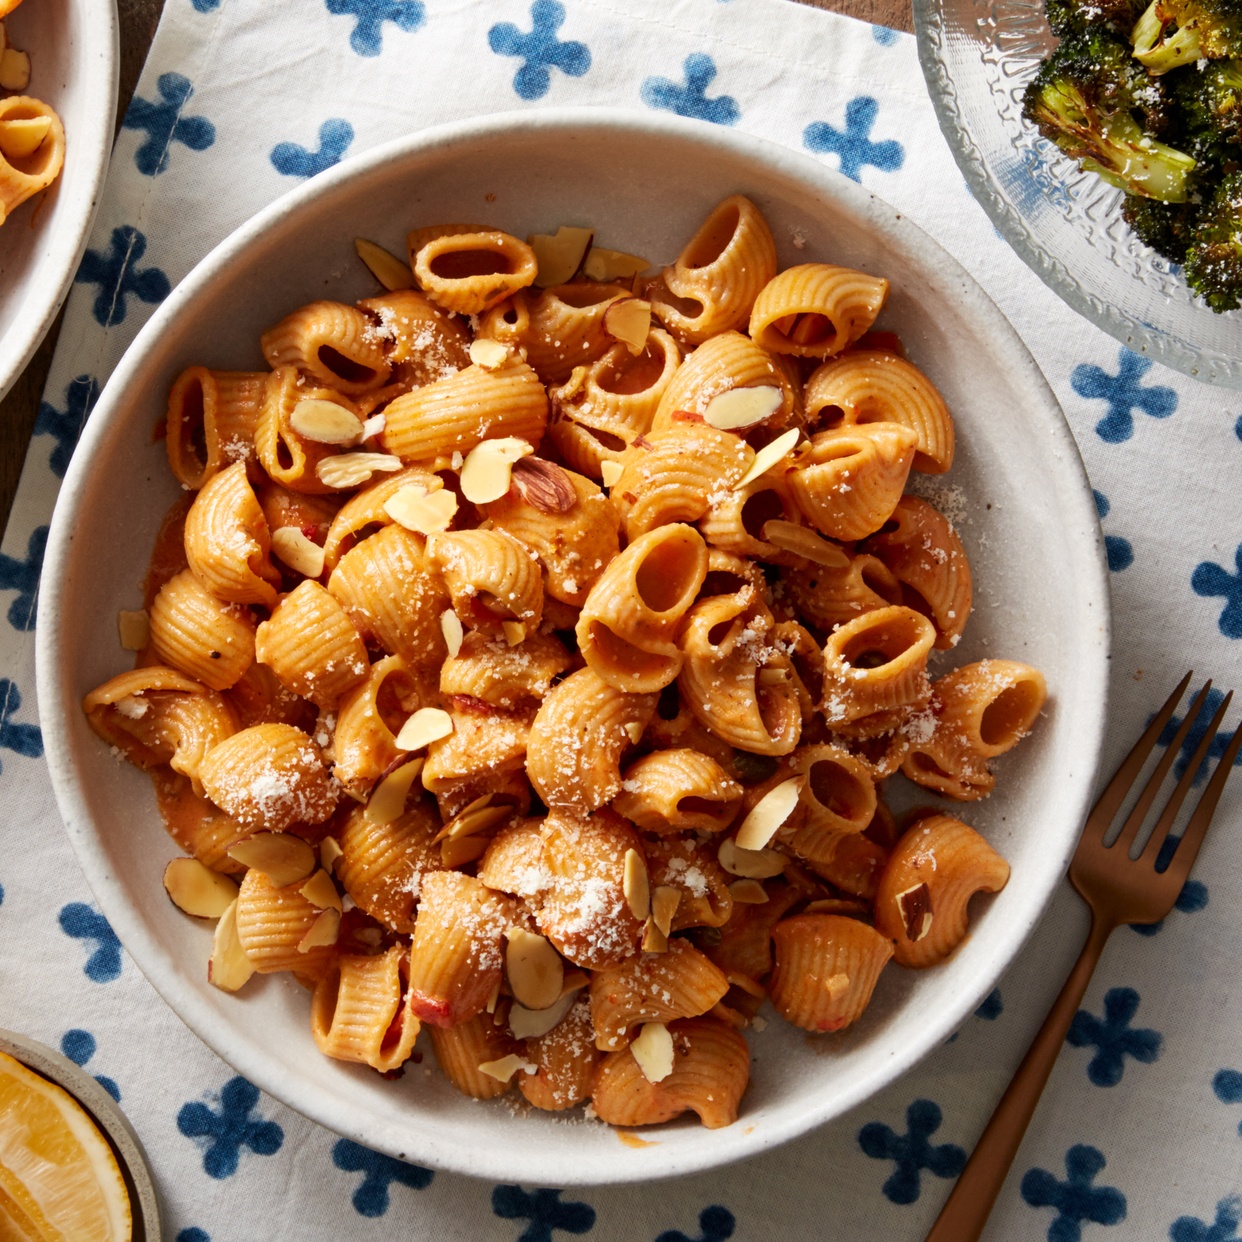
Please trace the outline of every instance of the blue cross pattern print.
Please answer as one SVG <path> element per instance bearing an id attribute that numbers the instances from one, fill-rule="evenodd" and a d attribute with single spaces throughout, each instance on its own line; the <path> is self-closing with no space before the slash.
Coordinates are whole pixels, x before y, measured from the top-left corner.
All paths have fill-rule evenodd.
<path id="1" fill-rule="evenodd" d="M 1066 1037 L 1069 1044 L 1076 1048 L 1093 1047 L 1097 1050 L 1087 1066 L 1088 1079 L 1097 1087 L 1110 1087 L 1117 1085 L 1123 1077 L 1127 1055 L 1142 1064 L 1154 1063 L 1160 1055 L 1163 1037 L 1155 1030 L 1130 1027 L 1140 1004 L 1140 994 L 1132 988 L 1111 988 L 1104 997 L 1104 1015 L 1100 1019 L 1086 1010 L 1080 1010 L 1075 1016 Z"/>
<path id="2" fill-rule="evenodd" d="M 425 14 L 422 0 L 325 0 L 327 11 L 336 16 L 352 16 L 356 21 L 350 36 L 350 47 L 357 55 L 369 58 L 379 56 L 383 49 L 383 35 L 385 23 L 392 23 L 401 30 L 410 33 L 418 30 L 424 22 Z"/>
<path id="3" fill-rule="evenodd" d="M 147 132 L 147 137 L 135 153 L 136 166 L 143 175 L 154 177 L 169 167 L 172 143 L 179 142 L 194 151 L 204 151 L 214 143 L 216 135 L 215 126 L 203 116 L 182 116 L 183 109 L 194 92 L 191 82 L 180 74 L 169 72 L 160 76 L 156 84 L 162 101 L 157 103 L 134 96 L 124 117 L 122 128 Z"/>
<path id="4" fill-rule="evenodd" d="M 75 278 L 76 283 L 95 284 L 99 287 L 93 306 L 93 315 L 101 327 L 110 328 L 123 322 L 128 312 L 127 298 L 131 295 L 144 303 L 155 304 L 166 298 L 171 290 L 171 285 L 165 273 L 157 267 L 138 268 L 148 245 L 146 236 L 134 226 L 126 225 L 112 230 L 108 252 L 87 249 Z"/>
<path id="5" fill-rule="evenodd" d="M 518 1237 L 516 1242 L 552 1242 L 553 1232 L 557 1230 L 578 1235 L 587 1233 L 595 1226 L 596 1212 L 590 1205 L 580 1202 L 561 1202 L 562 1191 L 555 1189 L 538 1189 L 530 1193 L 515 1185 L 496 1185 L 492 1195 L 492 1208 L 495 1215 L 503 1219 L 528 1221 L 528 1225 Z"/>
<path id="6" fill-rule="evenodd" d="M 0 678 L 0 747 L 30 758 L 40 758 L 43 754 L 42 734 L 38 725 L 12 721 L 11 717 L 22 707 L 22 696 L 16 684 L 10 678 Z"/>
<path id="7" fill-rule="evenodd" d="M 1039 1209 L 1051 1207 L 1058 1212 L 1047 1231 L 1047 1242 L 1081 1242 L 1083 1222 L 1115 1226 L 1126 1218 L 1127 1203 L 1124 1194 L 1112 1187 L 1093 1185 L 1095 1179 L 1108 1163 L 1098 1148 L 1081 1144 L 1071 1147 L 1064 1156 L 1067 1176 L 1063 1181 L 1045 1169 L 1033 1168 L 1024 1175 L 1020 1187 L 1022 1198 L 1029 1206 Z"/>
<path id="8" fill-rule="evenodd" d="M 82 430 L 99 397 L 100 385 L 94 377 L 83 374 L 72 379 L 65 389 L 65 410 L 60 410 L 45 400 L 40 405 L 33 431 L 33 435 L 52 435 L 57 442 L 49 458 L 50 469 L 58 477 L 63 479 Z"/>
<path id="9" fill-rule="evenodd" d="M 535 0 L 530 9 L 532 28 L 526 33 L 510 22 L 496 23 L 488 30 L 488 45 L 499 56 L 520 58 L 523 62 L 514 75 L 513 88 L 520 98 L 529 101 L 540 99 L 549 92 L 551 82 L 550 69 L 555 68 L 570 77 L 581 77 L 589 71 L 592 57 L 587 46 L 579 41 L 559 39 L 557 32 L 566 20 L 565 7 L 556 0 Z"/>
<path id="10" fill-rule="evenodd" d="M 1193 571 L 1190 584 L 1195 593 L 1203 598 L 1224 597 L 1225 603 L 1218 620 L 1218 626 L 1222 634 L 1229 639 L 1242 639 L 1242 543 L 1238 543 L 1234 556 L 1234 573 L 1214 562 L 1206 561 L 1200 562 Z"/>
<path id="11" fill-rule="evenodd" d="M 210 1177 L 219 1181 L 229 1177 L 237 1171 L 243 1149 L 261 1156 L 271 1156 L 280 1150 L 284 1140 L 283 1129 L 276 1123 L 254 1114 L 261 1094 L 248 1080 L 238 1076 L 229 1080 L 220 1091 L 217 1110 L 202 1101 L 186 1102 L 177 1114 L 177 1127 L 181 1134 L 198 1142 L 203 1152 L 203 1170 Z"/>
<path id="12" fill-rule="evenodd" d="M 1214 1093 L 1219 1101 L 1224 1104 L 1237 1104 L 1242 1103 L 1242 1072 L 1234 1069 L 1222 1069 L 1213 1077 L 1212 1088 Z M 1242 1122 L 1239 1122 L 1238 1133 L 1242 1137 Z"/>
<path id="13" fill-rule="evenodd" d="M 678 1230 L 664 1231 L 657 1236 L 654 1242 L 724 1242 L 733 1237 L 736 1226 L 736 1219 L 729 1210 L 720 1205 L 710 1205 L 702 1210 L 699 1215 L 699 1234 L 693 1238 Z"/>
<path id="14" fill-rule="evenodd" d="M 435 1173 L 423 1167 L 403 1162 L 372 1150 L 342 1137 L 333 1147 L 332 1158 L 335 1166 L 345 1172 L 362 1172 L 364 1176 L 351 1198 L 352 1207 L 362 1216 L 371 1218 L 385 1216 L 390 1204 L 390 1187 L 396 1185 L 422 1190 L 432 1182 Z"/>
<path id="15" fill-rule="evenodd" d="M 863 167 L 872 166 L 881 171 L 890 172 L 900 169 L 904 162 L 904 147 L 893 138 L 874 142 L 870 136 L 879 112 L 879 104 L 872 96 L 858 96 L 848 103 L 845 110 L 845 129 L 839 131 L 826 121 L 811 122 L 803 131 L 803 144 L 815 154 L 836 154 L 839 160 L 839 172 L 856 182 L 860 182 Z"/>
<path id="16" fill-rule="evenodd" d="M 1095 431 L 1105 442 L 1115 444 L 1129 440 L 1135 431 L 1133 413 L 1136 409 L 1155 419 L 1166 419 L 1174 413 L 1178 404 L 1178 395 L 1174 389 L 1160 385 L 1144 386 L 1141 381 L 1153 366 L 1153 360 L 1141 357 L 1124 346 L 1119 349 L 1117 374 L 1113 375 L 1094 364 L 1079 364 L 1071 374 L 1071 384 L 1075 392 L 1085 399 L 1107 401 L 1108 413 L 1096 424 Z"/>
<path id="17" fill-rule="evenodd" d="M 83 940 L 93 947 L 83 968 L 83 973 L 94 982 L 102 984 L 115 980 L 121 974 L 121 946 L 118 938 L 104 916 L 85 903 L 73 902 L 62 907 L 58 917 L 59 926 L 66 935 L 73 939 Z"/>
<path id="18" fill-rule="evenodd" d="M 741 116 L 740 107 L 732 96 L 723 94 L 709 98 L 706 91 L 717 76 L 717 68 L 712 58 L 704 53 L 694 53 L 687 56 L 683 63 L 684 82 L 679 83 L 663 77 L 653 76 L 646 78 L 641 87 L 640 94 L 644 103 L 653 108 L 672 112 L 685 117 L 727 126 L 735 124 Z"/>
<path id="19" fill-rule="evenodd" d="M 66 1031 L 61 1040 L 61 1051 L 64 1056 L 80 1067 L 85 1067 L 97 1051 L 97 1041 L 91 1033 L 82 1029 L 77 1028 Z M 96 1082 L 119 1103 L 121 1096 L 119 1088 L 112 1078 L 102 1075 L 94 1075 Z"/>
<path id="20" fill-rule="evenodd" d="M 17 631 L 28 632 L 35 629 L 39 580 L 50 527 L 43 525 L 35 528 L 28 540 L 26 556 L 22 560 L 0 553 L 0 589 L 18 591 L 17 595 L 8 608 L 7 619 Z"/>
<path id="21" fill-rule="evenodd" d="M 1231 1196 L 1217 1202 L 1214 1223 L 1209 1224 L 1196 1217 L 1181 1216 L 1169 1227 L 1169 1242 L 1239 1242 L 1238 1228 L 1242 1221 L 1242 1197 Z"/>
<path id="22" fill-rule="evenodd" d="M 1132 564 L 1134 559 L 1133 548 L 1129 540 L 1118 536 L 1106 535 L 1104 539 L 1107 563 L 1110 571 L 1115 573 L 1122 572 Z M 1093 496 L 1099 518 L 1102 520 L 1108 516 L 1111 506 L 1107 497 L 1098 490 L 1093 489 Z"/>
<path id="23" fill-rule="evenodd" d="M 310 178 L 339 163 L 354 139 L 354 131 L 349 122 L 341 118 L 331 118 L 323 122 L 318 131 L 319 147 L 314 151 L 293 142 L 281 142 L 271 150 L 270 159 L 277 172 L 283 175 Z"/>
<path id="24" fill-rule="evenodd" d="M 1212 720 L 1219 709 L 1224 697 L 1222 691 L 1214 687 L 1209 690 L 1202 706 L 1180 748 L 1178 757 L 1174 765 L 1174 776 L 1180 779 L 1194 756 Z M 1229 738 L 1226 732 L 1218 732 L 1211 743 L 1194 776 L 1193 782 L 1196 786 L 1206 779 L 1211 761 L 1220 759 L 1226 750 Z M 1159 744 L 1166 747 L 1172 743 L 1183 721 L 1183 717 L 1173 716 L 1163 729 L 1158 740 Z M 1242 766 L 1242 754 L 1235 761 L 1235 766 Z"/>
<path id="25" fill-rule="evenodd" d="M 906 1113 L 907 1133 L 899 1136 L 890 1126 L 878 1122 L 868 1123 L 858 1132 L 858 1142 L 864 1153 L 873 1159 L 894 1161 L 896 1167 L 882 1186 L 882 1192 L 892 1203 L 902 1205 L 914 1203 L 921 1194 L 921 1171 L 926 1170 L 941 1178 L 954 1179 L 960 1174 L 966 1162 L 966 1152 L 954 1144 L 933 1145 L 929 1139 L 940 1128 L 943 1119 L 940 1107 L 930 1100 L 918 1099 L 910 1104 Z"/>

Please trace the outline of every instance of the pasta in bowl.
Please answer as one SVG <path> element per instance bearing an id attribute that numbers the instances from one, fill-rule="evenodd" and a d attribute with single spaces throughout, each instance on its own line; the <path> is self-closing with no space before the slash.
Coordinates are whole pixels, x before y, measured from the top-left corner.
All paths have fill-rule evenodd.
<path id="1" fill-rule="evenodd" d="M 257 1083 L 359 1141 L 440 1166 L 529 1180 L 594 1181 L 677 1173 L 751 1152 L 848 1108 L 945 1035 L 986 992 L 1037 916 L 1072 845 L 1098 739 L 1106 613 L 1090 500 L 1063 423 L 1009 329 L 932 245 L 795 156 L 678 124 L 568 115 L 539 125 L 500 120 L 412 142 L 396 161 L 367 163 L 253 225 L 206 264 L 237 275 L 230 305 L 218 280 L 149 330 L 159 347 L 117 374 L 127 398 L 166 409 L 167 458 L 187 494 L 161 526 L 176 484 L 148 487 L 153 512 L 133 523 L 156 547 L 144 599 L 125 598 L 77 539 L 63 544 L 44 607 L 39 671 L 73 748 L 50 756 L 75 844 L 124 880 L 99 900 L 144 968 L 195 1029 Z M 598 199 L 583 138 L 606 136 L 623 162 L 653 149 L 694 211 L 644 234 L 624 202 Z M 238 332 L 242 263 L 290 271 L 336 213 L 366 264 L 247 309 Z M 1052 541 L 1067 570 L 1057 589 L 985 550 L 1016 535 L 1014 517 Z M 119 675 L 117 649 L 57 620 L 74 592 L 94 614 L 124 608 L 138 667 Z M 151 800 L 89 730 L 155 777 L 161 811 L 185 857 L 169 868 L 168 891 L 191 914 L 220 916 L 214 934 L 157 897 L 167 848 Z M 559 201 L 529 172 L 511 182 L 496 153 L 566 148 Z M 100 446 L 56 521 L 99 501 Z M 444 1076 L 399 1070 L 421 1030 Z M 539 1113 L 584 1105 L 607 1126 L 552 1127 Z M 106 826 L 150 807 L 146 846 Z M 976 890 L 1000 895 L 973 915 L 987 936 L 967 936 L 967 901 Z M 908 777 L 922 786 L 908 815 L 885 794 Z M 1046 716 L 1009 761 L 994 799 L 992 762 L 1030 729 Z M 416 179 L 423 202 L 395 225 L 390 213 Z M 1021 410 L 1027 421 L 989 428 L 988 408 Z M 488 170 L 461 179 L 463 141 Z M 209 355 L 189 324 L 220 324 Z M 987 364 L 951 361 L 987 338 Z M 989 601 L 971 617 L 972 568 Z M 525 1100 L 509 1111 L 453 1096 Z M 126 419 L 103 416 L 120 453 Z M 694 153 L 696 190 L 675 168 Z M 1082 639 L 1049 642 L 1071 619 Z M 645 1146 L 617 1141 L 646 1123 Z"/>

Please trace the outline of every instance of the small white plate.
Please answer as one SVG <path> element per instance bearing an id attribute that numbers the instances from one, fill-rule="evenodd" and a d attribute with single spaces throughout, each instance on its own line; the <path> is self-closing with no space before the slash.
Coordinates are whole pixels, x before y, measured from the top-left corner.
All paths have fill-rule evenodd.
<path id="1" fill-rule="evenodd" d="M 66 296 L 83 253 L 102 192 L 112 146 L 117 98 L 119 54 L 115 0 L 27 0 L 4 21 L 11 45 L 31 56 L 31 80 L 26 92 L 55 108 L 66 130 L 66 160 L 61 175 L 50 188 L 17 208 L 0 228 L 0 399 L 5 395 L 30 360 L 52 324 Z"/>

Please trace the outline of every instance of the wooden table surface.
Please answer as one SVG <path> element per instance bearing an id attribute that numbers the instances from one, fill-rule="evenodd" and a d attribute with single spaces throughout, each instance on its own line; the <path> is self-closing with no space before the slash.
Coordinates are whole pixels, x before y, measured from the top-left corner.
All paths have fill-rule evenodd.
<path id="1" fill-rule="evenodd" d="M 0 532 L 5 528 L 62 322 L 59 316 L 31 361 L 0 405 Z M 134 90 L 158 22 L 164 0 L 119 0 L 121 63 L 118 126 Z M 798 0 L 812 6 L 835 11 L 902 30 L 912 31 L 911 0 Z"/>

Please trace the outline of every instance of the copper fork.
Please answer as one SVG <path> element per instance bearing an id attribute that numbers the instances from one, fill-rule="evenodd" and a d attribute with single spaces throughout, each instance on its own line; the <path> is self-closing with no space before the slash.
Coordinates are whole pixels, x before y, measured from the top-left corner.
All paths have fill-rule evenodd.
<path id="1" fill-rule="evenodd" d="M 1226 694 L 1141 852 L 1132 860 L 1130 855 L 1159 789 L 1208 697 L 1210 681 L 1202 687 L 1115 839 L 1109 842 L 1109 830 L 1194 675 L 1188 672 L 1119 768 L 1090 813 L 1069 869 L 1069 880 L 1091 909 L 1091 929 L 1080 957 L 984 1131 L 972 1155 L 925 1242 L 975 1242 L 981 1235 L 1110 934 L 1122 924 L 1157 922 L 1169 914 L 1189 874 L 1242 741 L 1242 724 L 1235 730 L 1165 870 L 1157 871 L 1157 861 L 1197 772 L 1207 756 L 1233 695 Z"/>

